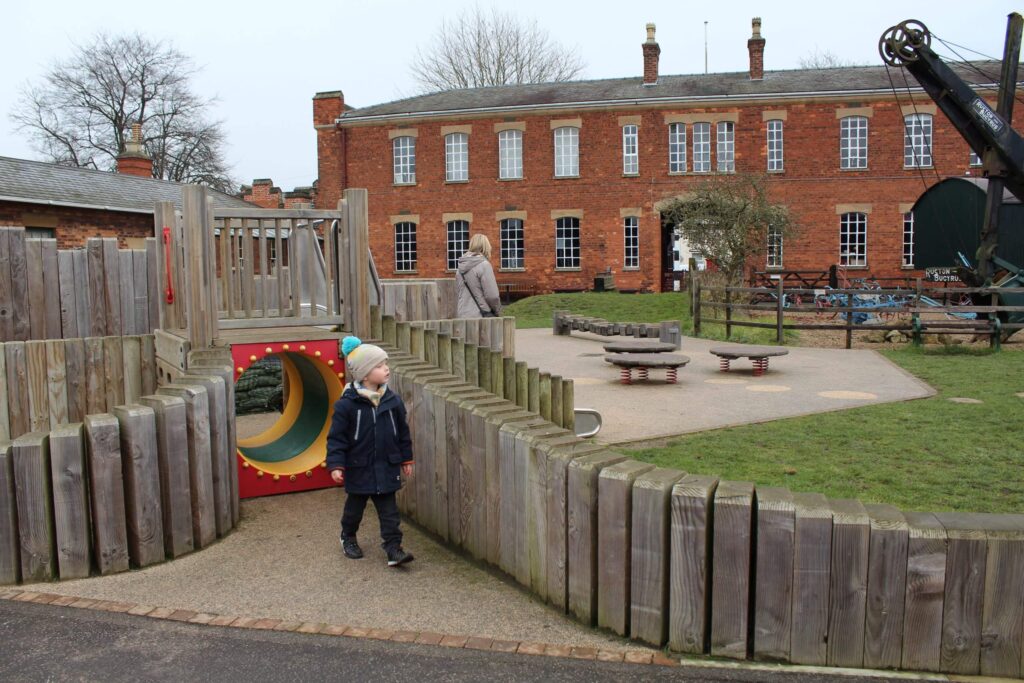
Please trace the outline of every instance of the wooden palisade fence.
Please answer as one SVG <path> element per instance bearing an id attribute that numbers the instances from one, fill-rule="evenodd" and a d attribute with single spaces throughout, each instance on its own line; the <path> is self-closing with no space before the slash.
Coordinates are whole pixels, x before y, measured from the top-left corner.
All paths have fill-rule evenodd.
<path id="1" fill-rule="evenodd" d="M 679 653 L 845 667 L 899 668 L 953 673 L 1021 677 L 1024 628 L 1024 516 L 903 512 L 887 506 L 806 494 L 652 466 L 575 436 L 570 425 L 546 418 L 529 388 L 525 403 L 521 393 L 501 394 L 525 384 L 479 375 L 480 359 L 490 356 L 492 368 L 515 368 L 517 380 L 522 374 L 514 358 L 437 334 L 437 349 L 453 348 L 450 364 L 444 351 L 436 352 L 432 331 L 425 331 L 421 347 L 408 324 L 385 319 L 375 325 L 391 348 L 392 386 L 406 400 L 418 468 L 409 488 L 399 494 L 404 513 L 474 557 L 501 569 L 544 600 L 584 622 Z"/>
<path id="2" fill-rule="evenodd" d="M 58 249 L 55 239 L 26 239 L 24 228 L 0 228 L 0 263 L 4 264 L 0 279 L 0 342 L 89 337 L 94 336 L 150 334 L 159 324 L 159 289 L 157 283 L 157 246 L 154 238 L 147 239 L 145 250 L 117 249 L 117 239 L 90 238 L 83 249 Z"/>
<path id="3" fill-rule="evenodd" d="M 381 308 L 383 315 L 393 316 L 399 322 L 410 321 L 454 319 L 457 315 L 457 296 L 454 278 L 429 280 L 415 279 L 385 280 L 381 282 L 383 298 Z"/>
<path id="4" fill-rule="evenodd" d="M 1003 323 L 996 318 L 999 313 L 1024 313 L 1024 306 L 998 305 L 927 305 L 921 299 L 946 300 L 951 296 L 977 295 L 990 296 L 995 303 L 1001 293 L 1021 296 L 1020 288 L 923 288 L 919 285 L 916 289 L 812 289 L 784 288 L 780 279 L 773 288 L 731 287 L 708 287 L 696 279 L 691 289 L 694 329 L 699 336 L 702 324 L 724 324 L 727 338 L 731 337 L 733 327 L 767 328 L 776 330 L 777 342 L 782 344 L 785 330 L 833 330 L 846 333 L 846 348 L 851 348 L 854 332 L 893 331 L 908 332 L 918 344 L 923 334 L 961 334 L 988 335 L 992 346 L 998 348 L 1001 336 L 1024 328 L 1024 322 Z M 785 322 L 786 314 L 816 314 L 822 317 L 820 322 Z M 857 314 L 884 314 L 889 320 L 880 323 L 862 324 L 856 322 Z M 737 319 L 737 312 L 775 316 L 773 322 Z M 829 305 L 823 307 L 815 304 L 815 297 L 827 297 Z M 722 317 L 707 317 L 704 311 L 709 308 L 722 313 Z M 750 303 L 755 296 L 769 303 Z M 965 319 L 967 314 L 975 314 L 978 319 Z"/>

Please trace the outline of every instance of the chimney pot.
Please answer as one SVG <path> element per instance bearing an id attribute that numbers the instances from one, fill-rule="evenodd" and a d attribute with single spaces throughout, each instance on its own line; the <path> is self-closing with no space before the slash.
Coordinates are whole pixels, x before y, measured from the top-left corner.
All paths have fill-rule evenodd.
<path id="1" fill-rule="evenodd" d="M 118 173 L 147 177 L 152 177 L 152 159 L 146 152 L 142 142 L 141 122 L 137 121 L 132 123 L 130 138 L 126 141 L 124 149 L 117 159 L 117 169 Z"/>
<path id="2" fill-rule="evenodd" d="M 646 25 L 647 35 L 647 40 L 642 44 L 643 60 L 643 86 L 652 86 L 657 84 L 658 79 L 660 46 L 655 40 L 655 23 L 649 23 Z"/>

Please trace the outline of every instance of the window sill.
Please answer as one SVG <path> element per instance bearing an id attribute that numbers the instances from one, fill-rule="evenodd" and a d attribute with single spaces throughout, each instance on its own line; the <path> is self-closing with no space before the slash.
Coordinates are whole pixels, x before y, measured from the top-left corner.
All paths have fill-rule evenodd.
<path id="1" fill-rule="evenodd" d="M 552 180 L 565 180 L 580 179 L 581 175 L 573 175 L 569 176 L 552 176 Z"/>
<path id="2" fill-rule="evenodd" d="M 639 272 L 642 270 L 638 267 L 624 267 L 621 272 Z"/>
<path id="3" fill-rule="evenodd" d="M 636 173 L 623 173 L 622 176 L 624 178 L 636 178 L 640 177 L 640 173 L 638 172 Z"/>
<path id="4" fill-rule="evenodd" d="M 467 180 L 446 180 L 445 183 L 446 185 L 453 184 L 466 184 L 470 182 L 469 179 L 465 179 Z"/>
<path id="5" fill-rule="evenodd" d="M 409 187 L 416 186 L 417 182 L 413 182 L 409 183 L 393 183 L 394 188 L 395 187 Z"/>
<path id="6" fill-rule="evenodd" d="M 849 271 L 849 270 L 862 271 L 868 271 L 868 265 L 849 265 L 845 266 L 841 265 L 838 267 L 843 268 Z"/>
<path id="7" fill-rule="evenodd" d="M 860 168 L 842 168 L 838 169 L 842 172 L 866 172 L 870 170 L 870 169 L 866 167 Z"/>
<path id="8" fill-rule="evenodd" d="M 556 267 L 554 272 L 582 272 L 582 267 L 568 268 L 562 268 Z"/>
<path id="9" fill-rule="evenodd" d="M 498 178 L 497 180 L 500 182 L 511 182 L 522 181 L 526 179 L 523 177 L 516 177 L 514 178 Z"/>
<path id="10" fill-rule="evenodd" d="M 511 273 L 526 272 L 526 267 L 520 267 L 518 268 L 499 268 L 499 272 L 506 273 Z"/>
<path id="11" fill-rule="evenodd" d="M 779 170 L 769 170 L 766 172 L 770 175 L 780 175 L 785 173 L 785 169 L 781 169 Z"/>
<path id="12" fill-rule="evenodd" d="M 775 272 L 781 272 L 784 270 L 784 266 L 778 265 L 780 266 L 766 266 L 766 271 Z"/>
<path id="13" fill-rule="evenodd" d="M 901 265 L 901 270 L 908 271 L 912 271 L 918 269 L 912 264 L 908 265 Z"/>
<path id="14" fill-rule="evenodd" d="M 402 271 L 397 270 L 393 271 L 395 276 L 404 275 L 414 275 L 418 274 L 418 270 L 404 270 Z"/>
<path id="15" fill-rule="evenodd" d="M 934 170 L 934 165 L 910 166 L 905 165 L 903 168 L 908 171 L 912 171 L 925 170 L 925 171 Z"/>

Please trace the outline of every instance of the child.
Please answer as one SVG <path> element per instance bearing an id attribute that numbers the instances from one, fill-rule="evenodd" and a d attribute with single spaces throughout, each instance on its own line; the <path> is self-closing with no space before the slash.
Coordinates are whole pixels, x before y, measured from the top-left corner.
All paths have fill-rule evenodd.
<path id="1" fill-rule="evenodd" d="M 351 559 L 363 558 L 356 536 L 367 501 L 372 498 L 377 512 L 388 566 L 396 567 L 413 560 L 413 555 L 403 550 L 399 511 L 396 502 L 396 492 L 402 485 L 401 476 L 410 477 L 412 473 L 412 450 L 404 403 L 387 385 L 390 375 L 386 352 L 377 346 L 363 343 L 357 337 L 347 337 L 342 345 L 350 381 L 335 405 L 332 423 L 328 436 L 327 465 L 334 483 L 345 486 L 347 497 L 341 521 L 341 542 L 344 554 Z"/>

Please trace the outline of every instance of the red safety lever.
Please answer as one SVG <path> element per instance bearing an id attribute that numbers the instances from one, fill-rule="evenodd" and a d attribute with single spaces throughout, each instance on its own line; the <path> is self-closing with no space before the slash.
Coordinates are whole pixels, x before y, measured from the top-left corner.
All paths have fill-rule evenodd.
<path id="1" fill-rule="evenodd" d="M 167 282 L 167 286 L 165 292 L 165 298 L 167 304 L 174 304 L 174 293 L 172 281 L 171 264 L 171 227 L 163 226 L 163 239 L 165 246 L 165 254 Z"/>

